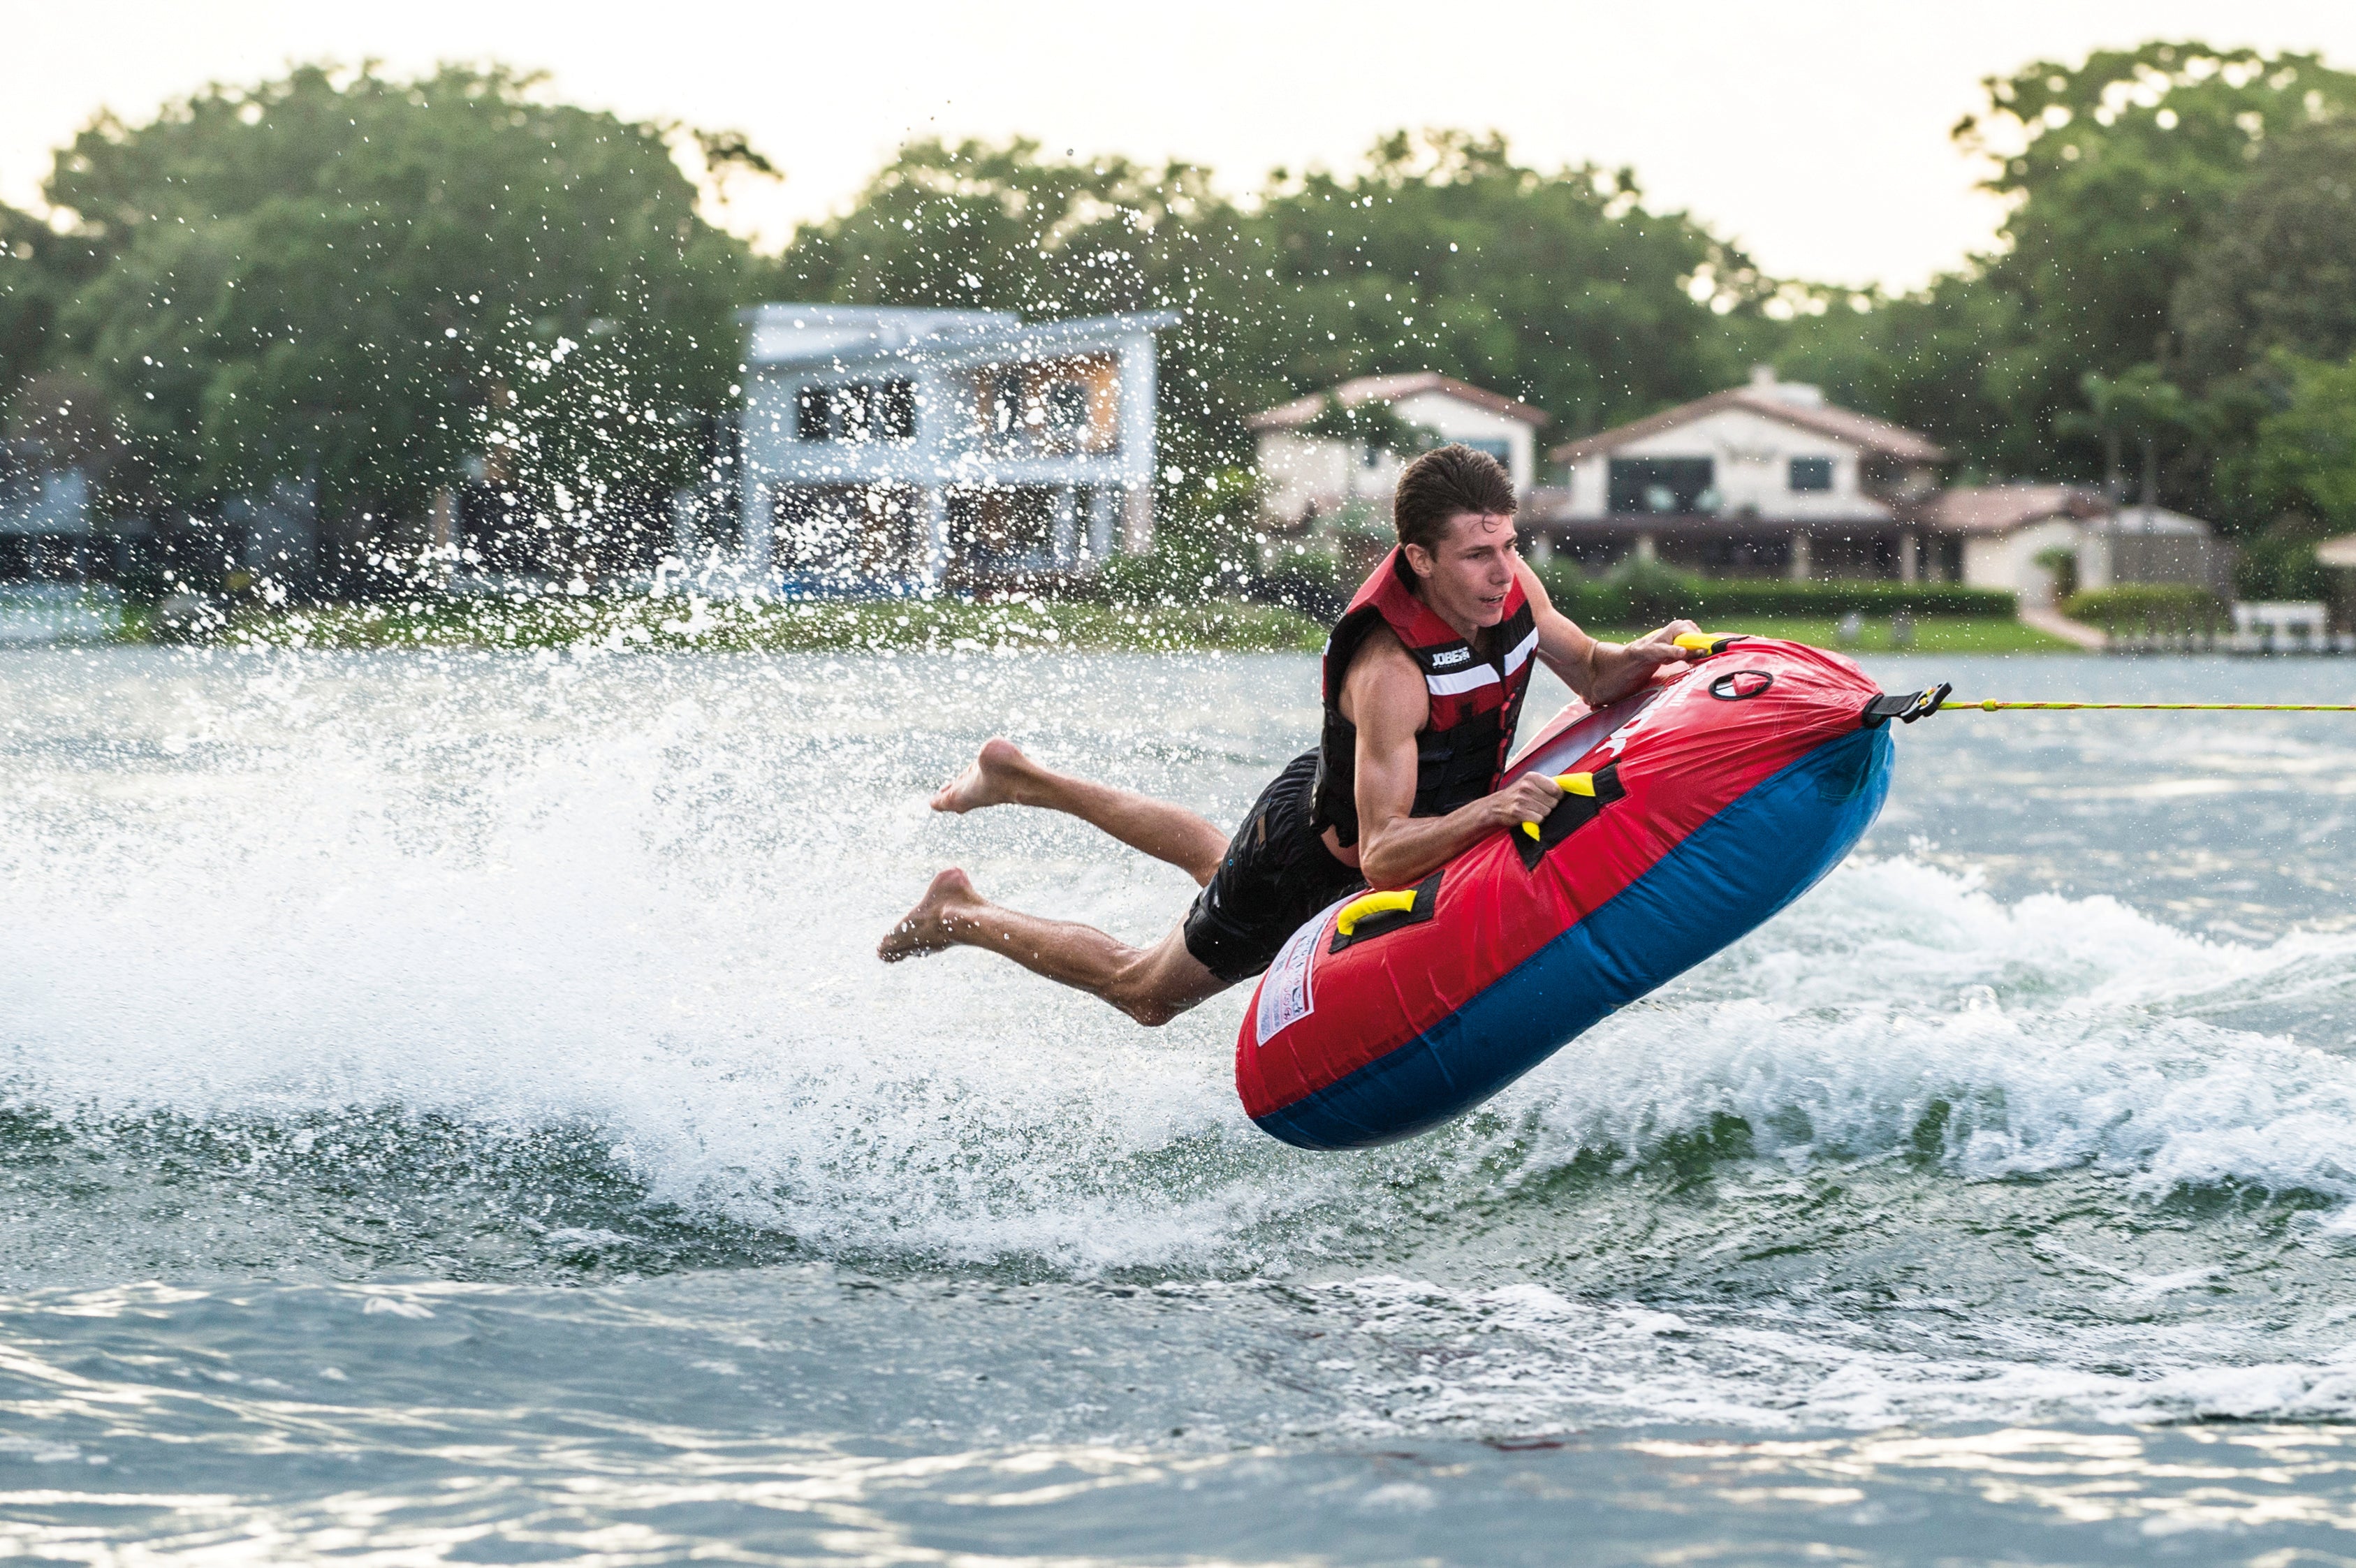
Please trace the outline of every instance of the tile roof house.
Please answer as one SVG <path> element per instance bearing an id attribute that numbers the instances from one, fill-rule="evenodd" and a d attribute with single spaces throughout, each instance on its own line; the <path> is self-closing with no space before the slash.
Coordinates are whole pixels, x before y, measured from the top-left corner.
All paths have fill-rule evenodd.
<path id="1" fill-rule="evenodd" d="M 1781 381 L 1764 366 L 1747 383 L 1557 447 L 1550 454 L 1568 469 L 1568 483 L 1534 495 L 1524 514 L 1533 534 L 1579 558 L 1601 563 L 1632 552 L 1719 574 L 1917 577 L 1940 574 L 1944 562 L 1924 560 L 1922 529 L 1908 510 L 1936 489 L 1946 451 L 1921 433 L 1826 403 L 1815 387 Z"/>
<path id="2" fill-rule="evenodd" d="M 1550 454 L 1560 462 L 1572 464 L 1593 455 L 1642 443 L 1659 432 L 1696 423 L 1728 410 L 1740 410 L 1906 464 L 1931 465 L 1945 461 L 1947 453 L 1921 433 L 1823 401 L 1820 389 L 1804 384 L 1780 381 L 1770 368 L 1759 367 L 1749 384 L 1713 394 L 1598 434 L 1556 447 Z"/>
<path id="3" fill-rule="evenodd" d="M 1922 433 L 1827 403 L 1816 387 L 1781 381 L 1764 366 L 1747 383 L 1557 447 L 1550 454 L 1569 470 L 1567 485 L 1537 490 L 1526 503 L 1523 520 L 1534 544 L 1601 566 L 1632 554 L 1714 574 L 1945 581 L 2009 591 L 2032 606 L 2052 602 L 2057 581 L 2037 558 L 2061 547 L 2077 553 L 2079 585 L 2097 588 L 2119 581 L 2225 582 L 2231 556 L 2201 520 L 2149 507 L 2117 508 L 2098 489 L 2043 483 L 1944 487 L 1940 478 L 1949 453 Z"/>

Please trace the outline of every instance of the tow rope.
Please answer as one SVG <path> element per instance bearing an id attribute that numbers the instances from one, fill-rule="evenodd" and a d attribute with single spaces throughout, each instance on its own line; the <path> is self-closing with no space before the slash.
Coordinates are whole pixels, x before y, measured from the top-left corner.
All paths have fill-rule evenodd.
<path id="1" fill-rule="evenodd" d="M 1863 717 L 1869 728 L 1897 719 L 1908 724 L 1941 711 L 2065 710 L 2253 711 L 2342 713 L 2356 712 L 2356 704 L 2305 704 L 2214 702 L 2112 702 L 2058 700 L 1954 699 L 1945 684 L 1921 691 L 1884 695 L 1867 704 Z"/>
<path id="2" fill-rule="evenodd" d="M 2198 702 L 2110 702 L 1999 700 L 1991 699 L 1979 700 L 1950 699 L 1942 706 L 1946 710 L 1967 709 L 1987 711 L 2012 709 L 2050 710 L 2083 709 L 2319 712 L 2356 712 L 2356 704 L 2209 703 Z"/>

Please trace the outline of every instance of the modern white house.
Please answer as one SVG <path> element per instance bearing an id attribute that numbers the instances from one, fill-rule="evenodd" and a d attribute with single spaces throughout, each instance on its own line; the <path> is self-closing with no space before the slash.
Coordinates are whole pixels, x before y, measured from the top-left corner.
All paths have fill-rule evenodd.
<path id="1" fill-rule="evenodd" d="M 1150 549 L 1153 532 L 1155 332 L 1178 319 L 1167 313 L 1027 323 L 1012 313 L 771 303 L 745 312 L 744 400 L 739 421 L 740 508 L 736 569 L 763 587 L 784 592 L 908 592 L 1086 571 L 1117 552 Z"/>
<path id="2" fill-rule="evenodd" d="M 1275 532 L 1305 532 L 1321 519 L 1370 517 L 1387 528 L 1389 501 L 1406 458 L 1377 443 L 1321 427 L 1332 412 L 1381 405 L 1398 421 L 1428 432 L 1438 443 L 1461 443 L 1495 456 L 1510 473 L 1517 494 L 1527 495 L 1536 478 L 1536 432 L 1550 420 L 1545 412 L 1509 397 L 1439 373 L 1426 372 L 1359 378 L 1341 383 L 1326 393 L 1304 397 L 1250 416 L 1245 422 L 1256 438 L 1263 516 Z"/>
<path id="3" fill-rule="evenodd" d="M 1907 581 L 1954 575 L 1957 563 L 1939 556 L 1909 510 L 1937 489 L 1945 450 L 1918 432 L 1827 403 L 1817 387 L 1779 381 L 1771 368 L 1760 367 L 1750 382 L 1555 448 L 1551 455 L 1568 471 L 1565 485 L 1538 491 L 1524 511 L 1532 533 L 1584 561 L 1603 564 L 1631 554 L 1721 575 L 1893 577 Z"/>

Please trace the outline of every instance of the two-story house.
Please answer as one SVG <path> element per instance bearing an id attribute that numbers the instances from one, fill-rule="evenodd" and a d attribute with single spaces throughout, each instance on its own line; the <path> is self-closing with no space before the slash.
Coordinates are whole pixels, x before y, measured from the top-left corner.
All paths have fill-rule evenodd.
<path id="1" fill-rule="evenodd" d="M 1156 330 L 1176 322 L 1169 313 L 1029 323 L 1010 313 L 772 303 L 744 313 L 746 375 L 739 429 L 741 568 L 755 581 L 786 592 L 905 592 L 979 585 L 1085 571 L 1118 551 L 1151 548 Z"/>

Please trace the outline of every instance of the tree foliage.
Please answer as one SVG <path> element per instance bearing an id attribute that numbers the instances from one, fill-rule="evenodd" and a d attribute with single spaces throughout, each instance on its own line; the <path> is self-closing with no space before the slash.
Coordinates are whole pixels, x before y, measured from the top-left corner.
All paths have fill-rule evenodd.
<path id="1" fill-rule="evenodd" d="M 2268 512 L 2289 511 L 2325 520 L 2341 530 L 2356 529 L 2356 359 L 2319 360 L 2278 352 L 2271 367 L 2286 388 L 2283 405 L 2258 419 L 2241 477 L 2255 502 Z"/>
<path id="2" fill-rule="evenodd" d="M 30 215 L 0 204 L 0 408 L 16 403 L 28 379 L 55 368 L 60 347 L 57 327 L 60 309 L 76 289 L 101 270 L 102 260 L 85 241 Z M 8 430 L 12 437 L 27 434 L 19 421 Z"/>
<path id="3" fill-rule="evenodd" d="M 2203 388 L 2222 378 L 2263 369 L 2269 356 L 2280 351 L 2336 361 L 2356 351 L 2356 121 L 2336 119 L 2299 124 L 2262 142 L 2247 178 L 2231 193 L 2207 240 L 2194 252 L 2172 298 L 2171 318 L 2181 339 L 2183 373 L 2191 385 Z"/>
<path id="4" fill-rule="evenodd" d="M 2039 474 L 2038 458 L 2019 437 L 2020 413 L 1988 375 L 1992 354 L 2019 335 L 2019 302 L 1969 272 L 1941 277 L 1922 291 L 1893 297 L 1869 292 L 1791 290 L 1776 303 L 1802 306 L 1789 320 L 1763 317 L 1750 327 L 1750 358 L 1773 364 L 1785 379 L 1819 385 L 1831 400 L 1933 434 L 1962 457 L 1961 473 L 1969 480 Z"/>
<path id="5" fill-rule="evenodd" d="M 1582 165 L 1545 173 L 1515 163 L 1502 136 L 1433 132 L 1384 137 L 1349 178 L 1319 173 L 1268 192 L 1250 234 L 1278 257 L 1251 304 L 1279 331 L 1278 356 L 1292 383 L 1307 389 L 1352 374 L 1440 368 L 1553 411 L 1562 432 L 1580 434 L 1720 387 L 1740 369 L 1719 317 L 1756 307 L 1764 285 L 1746 256 L 1684 215 L 1646 208 L 1633 173 Z"/>
<path id="6" fill-rule="evenodd" d="M 2344 297 L 2288 299 L 2290 292 L 2332 283 L 2330 248 L 2342 220 L 2312 201 L 2349 146 L 2340 118 L 2356 112 L 2356 79 L 2309 56 L 2155 40 L 2131 49 L 2097 51 L 2075 65 L 2043 60 L 1985 82 L 1985 108 L 1954 127 L 1958 144 L 1992 161 L 1987 187 L 2011 203 L 1998 249 L 1911 296 L 1870 299 L 1863 314 L 1835 308 L 1763 329 L 1763 354 L 1856 406 L 1936 433 L 1983 475 L 2094 481 L 2152 442 L 2166 502 L 2239 527 L 2264 520 L 2239 464 L 2264 405 L 2246 381 L 2211 379 L 2219 370 L 2263 361 L 2268 348 L 2321 338 L 2334 355 Z"/>
<path id="7" fill-rule="evenodd" d="M 136 127 L 102 117 L 59 155 L 45 194 L 71 221 L 65 237 L 83 272 L 58 300 L 52 359 L 84 370 L 108 388 L 156 495 L 186 499 L 310 475 L 328 512 L 416 511 L 492 433 L 513 443 L 517 483 L 581 490 L 678 469 L 684 457 L 665 415 L 721 401 L 736 355 L 731 310 L 744 293 L 744 247 L 698 218 L 695 187 L 674 161 L 665 128 L 538 100 L 530 77 L 452 67 L 412 82 L 305 66 L 252 90 L 209 88 Z"/>
<path id="8" fill-rule="evenodd" d="M 1920 291 L 1895 297 L 1763 278 L 1740 250 L 1684 214 L 1655 210 L 1628 170 L 1528 166 L 1494 133 L 1395 132 L 1344 170 L 1273 171 L 1248 197 L 1228 197 L 1199 165 L 1084 157 L 1030 141 L 909 144 L 838 217 L 803 229 L 772 264 L 697 215 L 698 185 L 775 177 L 776 168 L 740 134 L 637 123 L 549 101 L 530 77 L 454 67 L 412 80 L 304 66 L 253 88 L 209 87 L 137 125 L 102 117 L 59 154 L 46 189 L 55 221 L 0 208 L 0 384 L 10 428 L 99 461 L 148 504 L 190 506 L 311 475 L 330 515 L 408 515 L 478 458 L 541 519 L 580 528 L 617 491 L 656 492 L 682 477 L 694 450 L 682 417 L 728 407 L 740 304 L 778 298 L 1014 310 L 1028 318 L 1166 309 L 1181 323 L 1160 336 L 1160 441 L 1183 478 L 1163 509 L 1206 530 L 1239 523 L 1249 413 L 1355 376 L 1439 368 L 1549 410 L 1558 437 L 1600 429 L 1731 383 L 1757 357 L 1850 405 L 1930 432 L 1964 457 L 1963 476 L 2093 480 L 2152 446 L 2166 502 L 2254 532 L 2287 510 L 2354 523 L 2339 475 L 2356 414 L 2342 385 L 2356 341 L 2356 79 L 2311 56 L 2158 41 L 1988 78 L 1982 108 L 1954 131 L 2009 208 L 1998 247 Z"/>
<path id="9" fill-rule="evenodd" d="M 2015 204 L 2001 234 L 2008 246 L 1986 269 L 1989 282 L 2021 301 L 2026 341 L 2011 372 L 2022 389 L 2070 390 L 2084 369 L 2110 375 L 2153 357 L 2179 284 L 2265 144 L 2314 120 L 2356 106 L 2356 76 L 2332 69 L 2314 55 L 2214 48 L 2195 41 L 2153 41 L 2130 50 L 2097 50 L 2075 67 L 2043 60 L 1986 81 L 1987 107 L 1956 127 L 1957 143 L 1997 160 L 1987 187 Z"/>
<path id="10" fill-rule="evenodd" d="M 1248 460 L 1242 421 L 1252 411 L 1356 375 L 1440 368 L 1558 411 L 1565 430 L 1588 430 L 1714 389 L 1735 367 L 1719 315 L 1754 307 L 1759 281 L 1748 260 L 1686 217 L 1647 210 L 1631 176 L 1580 167 L 1544 173 L 1515 163 L 1502 137 L 1435 131 L 1382 138 L 1355 172 L 1275 173 L 1252 202 L 1228 201 L 1198 166 L 1053 157 L 1033 142 L 910 144 L 841 216 L 798 233 L 780 267 L 797 298 L 1010 310 L 1030 316 L 1171 309 L 1183 324 L 1162 336 L 1162 439 L 1187 468 L 1213 471 Z"/>

